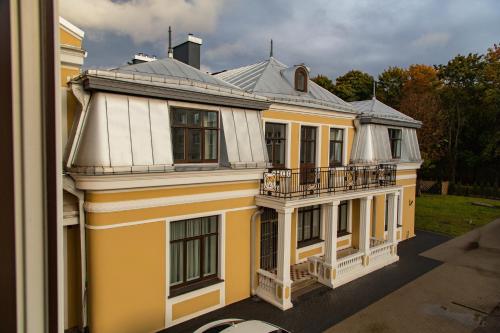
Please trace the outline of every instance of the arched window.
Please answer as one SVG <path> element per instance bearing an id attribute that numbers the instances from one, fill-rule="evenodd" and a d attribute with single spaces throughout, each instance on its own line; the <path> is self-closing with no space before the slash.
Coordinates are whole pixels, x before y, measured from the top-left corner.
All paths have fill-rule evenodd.
<path id="1" fill-rule="evenodd" d="M 306 69 L 302 67 L 298 67 L 295 72 L 295 90 L 303 92 L 307 92 L 307 84 L 308 78 Z"/>

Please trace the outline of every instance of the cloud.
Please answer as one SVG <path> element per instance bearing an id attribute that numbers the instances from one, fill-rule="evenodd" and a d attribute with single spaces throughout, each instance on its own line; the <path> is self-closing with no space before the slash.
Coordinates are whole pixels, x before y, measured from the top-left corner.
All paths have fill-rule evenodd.
<path id="1" fill-rule="evenodd" d="M 433 32 L 431 33 L 427 33 L 421 36 L 413 41 L 412 44 L 415 47 L 422 48 L 426 48 L 446 45 L 449 41 L 451 36 L 447 33 L 443 32 Z"/>
<path id="2" fill-rule="evenodd" d="M 197 31 L 210 32 L 216 29 L 218 16 L 224 5 L 225 0 L 212 1 L 198 0 L 187 1 L 183 0 L 142 0 L 122 1 L 118 2 L 109 0 L 60 0 L 60 11 L 61 15 L 75 24 L 86 30 L 94 31 L 94 36 L 100 36 L 95 32 L 110 32 L 130 37 L 134 43 L 166 41 L 169 24 L 178 31 Z"/>

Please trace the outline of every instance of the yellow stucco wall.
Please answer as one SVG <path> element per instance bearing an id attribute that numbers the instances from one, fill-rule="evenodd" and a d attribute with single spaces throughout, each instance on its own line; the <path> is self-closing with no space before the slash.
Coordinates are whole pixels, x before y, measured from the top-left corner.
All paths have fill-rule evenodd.
<path id="1" fill-rule="evenodd" d="M 321 160 L 320 167 L 328 167 L 329 165 L 329 136 L 330 130 L 329 126 L 321 126 Z"/>
<path id="2" fill-rule="evenodd" d="M 214 290 L 216 291 L 209 292 L 200 296 L 192 298 L 182 302 L 177 303 L 172 305 L 172 319 L 175 320 L 196 312 L 206 309 L 219 304 L 220 296 L 219 290 Z"/>
<path id="3" fill-rule="evenodd" d="M 337 248 L 345 247 L 345 246 L 349 245 L 350 241 L 349 239 L 344 239 L 346 240 L 338 241 L 337 244 Z"/>
<path id="4" fill-rule="evenodd" d="M 62 66 L 60 70 L 60 83 L 61 87 L 66 87 L 69 80 L 74 77 L 80 74 L 78 69 Z"/>
<path id="5" fill-rule="evenodd" d="M 76 326 L 80 327 L 82 323 L 81 310 L 81 276 L 80 253 L 80 230 L 78 225 L 74 225 L 66 227 L 66 261 L 67 265 L 66 269 L 67 275 L 67 280 L 68 320 L 66 329 L 71 328 Z"/>
<path id="6" fill-rule="evenodd" d="M 172 216 L 186 215 L 199 213 L 216 211 L 228 209 L 232 209 L 238 207 L 246 207 L 255 205 L 255 196 L 241 198 L 218 200 L 203 202 L 199 202 L 195 204 L 186 204 L 139 209 L 114 212 L 100 213 L 87 213 L 87 221 L 89 225 L 96 226 L 110 225 L 119 223 L 141 221 L 165 217 Z"/>
<path id="7" fill-rule="evenodd" d="M 226 286 L 226 304 L 230 304 L 246 298 L 250 296 L 250 227 L 251 217 L 255 209 L 244 210 L 226 213 L 226 270 L 225 274 Z"/>
<path id="8" fill-rule="evenodd" d="M 151 223 L 104 230 L 87 230 L 87 237 L 88 244 L 89 316 L 90 331 L 98 333 L 117 332 L 130 333 L 154 331 L 164 327 L 165 311 L 165 224 L 160 222 Z"/>
<path id="9" fill-rule="evenodd" d="M 80 38 L 76 37 L 72 34 L 60 27 L 59 32 L 59 39 L 61 44 L 70 45 L 79 48 L 81 48 L 82 44 L 82 40 Z"/>
<path id="10" fill-rule="evenodd" d="M 307 114 L 307 110 L 303 113 L 289 112 L 279 110 L 266 110 L 263 114 L 264 118 L 286 120 L 295 122 L 299 123 L 301 122 L 323 124 L 333 125 L 348 126 L 353 126 L 353 119 L 346 118 L 342 117 L 335 118 L 331 117 L 312 114 Z"/>
<path id="11" fill-rule="evenodd" d="M 349 158 L 352 147 L 354 136 L 353 123 L 353 119 L 341 117 L 336 118 L 312 114 L 307 114 L 307 112 L 300 114 L 296 112 L 290 112 L 279 110 L 268 110 L 263 112 L 263 117 L 270 120 L 275 119 L 290 121 L 291 125 L 291 138 L 289 155 L 291 168 L 300 168 L 300 129 L 302 125 L 311 126 L 317 126 L 320 131 L 320 143 L 318 143 L 321 149 L 317 153 L 321 156 L 317 156 L 318 166 L 327 167 L 329 163 L 329 132 L 330 126 L 338 126 L 347 127 L 347 141 L 346 146 L 348 159 Z"/>
<path id="12" fill-rule="evenodd" d="M 299 259 L 302 259 L 300 260 L 307 258 L 311 256 L 317 255 L 321 253 L 321 246 L 318 246 L 318 247 L 311 249 L 307 251 L 305 251 L 299 254 Z"/>
<path id="13" fill-rule="evenodd" d="M 300 133 L 300 125 L 294 122 L 291 126 L 291 152 L 289 153 L 290 163 L 290 167 L 293 168 L 299 168 L 300 166 L 299 151 L 300 153 L 300 143 L 299 139 Z"/>
<path id="14" fill-rule="evenodd" d="M 189 186 L 189 185 L 159 188 L 144 188 L 132 191 L 124 192 L 89 192 L 86 196 L 86 201 L 93 202 L 110 202 L 134 200 L 159 198 L 160 197 L 170 197 L 188 195 L 210 193 L 216 192 L 259 189 L 259 182 L 255 181 L 248 181 L 250 182 L 228 183 L 218 183 L 202 185 L 197 185 Z"/>
<path id="15" fill-rule="evenodd" d="M 403 195 L 403 215 L 402 236 L 402 240 L 407 239 L 415 236 L 414 223 L 415 225 L 415 207 L 416 203 L 415 196 L 415 186 L 405 187 Z"/>
<path id="16" fill-rule="evenodd" d="M 385 221 L 385 195 L 374 196 L 372 203 L 373 203 L 373 208 L 374 216 L 371 218 L 375 218 L 373 225 L 375 226 L 375 235 L 376 239 L 382 240 L 384 239 L 385 227 L 384 225 Z"/>

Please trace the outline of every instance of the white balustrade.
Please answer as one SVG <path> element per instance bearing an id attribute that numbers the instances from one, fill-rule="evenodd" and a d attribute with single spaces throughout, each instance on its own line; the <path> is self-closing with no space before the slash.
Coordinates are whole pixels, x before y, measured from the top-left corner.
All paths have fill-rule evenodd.
<path id="1" fill-rule="evenodd" d="M 358 252 L 351 255 L 345 257 L 338 260 L 337 265 L 337 278 L 341 278 L 351 273 L 354 273 L 363 269 L 362 260 L 363 254 L 362 252 Z"/>
<path id="2" fill-rule="evenodd" d="M 382 260 L 387 259 L 391 256 L 391 249 L 393 245 L 392 243 L 387 242 L 380 245 L 374 247 L 370 249 L 370 262 L 374 262 L 372 263 L 378 262 Z"/>
<path id="3" fill-rule="evenodd" d="M 275 298 L 277 282 L 276 284 L 276 275 L 273 274 L 267 271 L 260 269 L 259 269 L 257 273 L 258 275 L 258 284 L 257 293 L 259 296 Z"/>

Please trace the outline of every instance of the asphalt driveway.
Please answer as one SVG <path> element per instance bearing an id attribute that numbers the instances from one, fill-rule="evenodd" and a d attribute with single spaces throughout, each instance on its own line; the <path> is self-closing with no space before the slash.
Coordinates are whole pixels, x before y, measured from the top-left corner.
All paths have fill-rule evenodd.
<path id="1" fill-rule="evenodd" d="M 500 219 L 451 240 L 422 253 L 423 256 L 443 262 L 440 266 L 413 281 L 329 329 L 327 333 L 362 332 L 390 333 L 395 332 L 418 333 L 424 332 L 441 333 L 500 333 Z"/>
<path id="2" fill-rule="evenodd" d="M 265 302 L 255 297 L 244 300 L 162 331 L 163 333 L 190 332 L 209 322 L 225 318 L 257 319 L 276 324 L 295 333 L 308 332 L 321 332 L 329 328 L 395 291 L 428 272 L 441 265 L 441 261 L 419 255 L 421 253 L 449 240 L 446 236 L 425 232 L 417 232 L 417 237 L 403 242 L 399 245 L 398 252 L 400 258 L 398 262 L 349 283 L 333 290 L 323 286 L 300 296 L 295 299 L 293 308 L 284 312 Z"/>

